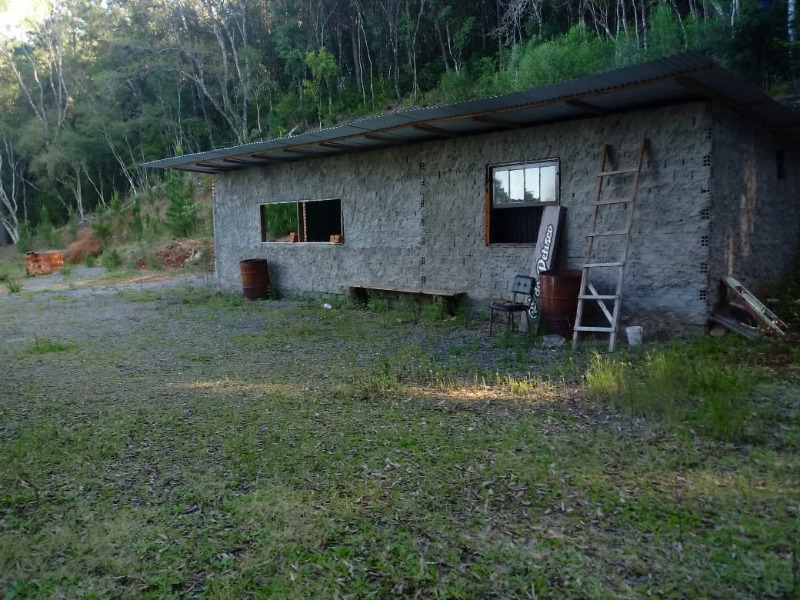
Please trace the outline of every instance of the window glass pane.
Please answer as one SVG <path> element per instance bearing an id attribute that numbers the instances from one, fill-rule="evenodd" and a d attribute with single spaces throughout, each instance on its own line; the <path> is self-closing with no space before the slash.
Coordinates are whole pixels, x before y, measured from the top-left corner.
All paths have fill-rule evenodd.
<path id="1" fill-rule="evenodd" d="M 525 202 L 534 202 L 539 201 L 540 192 L 539 187 L 539 168 L 525 168 Z"/>
<path id="2" fill-rule="evenodd" d="M 499 170 L 494 170 L 494 183 L 493 198 L 495 204 L 506 204 L 510 201 L 509 188 L 509 172 L 506 170 Z"/>
<path id="3" fill-rule="evenodd" d="M 557 168 L 554 166 L 545 166 L 540 169 L 541 175 L 541 189 L 540 202 L 553 202 L 557 201 L 556 191 L 557 189 Z"/>
<path id="4" fill-rule="evenodd" d="M 524 202 L 524 171 L 521 169 L 515 169 L 510 171 L 509 170 L 510 178 L 510 196 L 512 202 Z"/>

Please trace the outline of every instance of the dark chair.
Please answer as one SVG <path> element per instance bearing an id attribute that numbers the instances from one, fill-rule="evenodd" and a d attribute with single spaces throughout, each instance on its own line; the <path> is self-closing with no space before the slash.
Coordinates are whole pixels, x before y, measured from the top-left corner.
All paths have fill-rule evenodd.
<path id="1" fill-rule="evenodd" d="M 535 284 L 535 278 L 530 276 L 516 275 L 512 288 L 512 298 L 510 301 L 504 300 L 493 301 L 490 305 L 490 323 L 489 336 L 492 332 L 494 312 L 499 311 L 506 313 L 509 326 L 512 332 L 514 328 L 515 312 L 526 312 L 530 305 L 519 301 L 518 297 L 522 294 L 524 302 L 525 297 L 532 296 Z"/>

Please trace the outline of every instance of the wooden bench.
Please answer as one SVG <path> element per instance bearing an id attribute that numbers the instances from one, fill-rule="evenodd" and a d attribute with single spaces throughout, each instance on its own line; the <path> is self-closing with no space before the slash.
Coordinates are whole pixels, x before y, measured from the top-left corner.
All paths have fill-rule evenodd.
<path id="1" fill-rule="evenodd" d="M 391 286 L 380 284 L 360 284 L 346 286 L 346 296 L 348 300 L 365 303 L 373 296 L 390 299 L 397 299 L 404 297 L 419 301 L 432 302 L 440 297 L 445 304 L 448 311 L 452 314 L 458 302 L 465 296 L 467 292 L 430 288 L 410 288 Z"/>

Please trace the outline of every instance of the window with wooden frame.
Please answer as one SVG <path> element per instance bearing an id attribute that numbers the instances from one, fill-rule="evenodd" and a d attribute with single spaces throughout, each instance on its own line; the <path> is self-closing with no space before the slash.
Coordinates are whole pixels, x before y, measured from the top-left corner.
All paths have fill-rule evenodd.
<path id="1" fill-rule="evenodd" d="M 272 203 L 259 205 L 261 238 L 261 242 L 312 242 L 343 243 L 343 233 L 341 203 L 340 199 Z"/>
<path id="2" fill-rule="evenodd" d="M 536 244 L 543 206 L 559 204 L 560 180 L 559 159 L 544 160 L 491 165 L 487 166 L 486 193 L 486 244 Z"/>

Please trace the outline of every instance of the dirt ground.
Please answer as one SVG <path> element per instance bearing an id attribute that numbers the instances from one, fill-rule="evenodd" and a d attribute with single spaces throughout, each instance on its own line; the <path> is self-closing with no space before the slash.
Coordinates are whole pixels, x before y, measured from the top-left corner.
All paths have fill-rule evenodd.
<path id="1" fill-rule="evenodd" d="M 102 267 L 93 267 L 89 268 L 73 268 L 66 275 L 61 271 L 57 271 L 51 274 L 33 276 L 18 280 L 22 287 L 22 291 L 37 292 L 73 291 L 78 289 L 95 288 L 109 292 L 116 292 L 138 286 L 142 289 L 158 289 L 180 285 L 198 285 L 205 286 L 209 285 L 210 278 L 193 275 L 155 272 L 130 275 L 123 277 L 116 276 L 111 277 L 106 269 Z M 8 288 L 0 285 L 0 296 L 9 294 Z"/>

